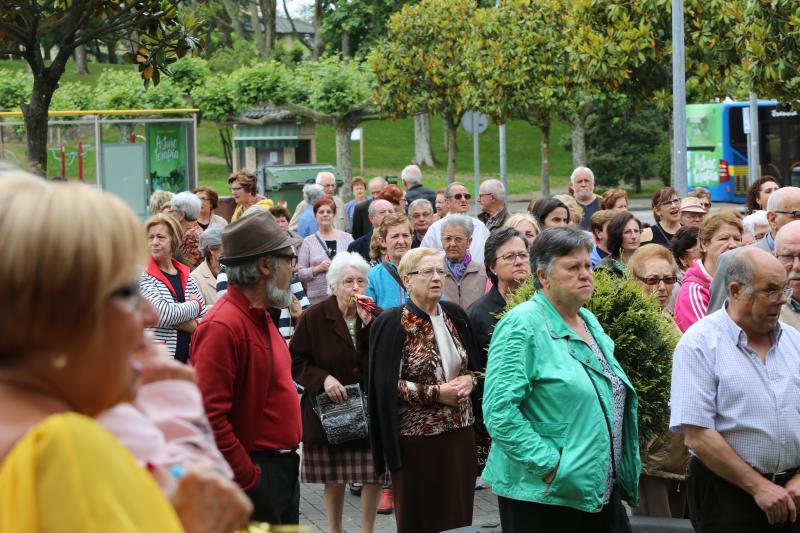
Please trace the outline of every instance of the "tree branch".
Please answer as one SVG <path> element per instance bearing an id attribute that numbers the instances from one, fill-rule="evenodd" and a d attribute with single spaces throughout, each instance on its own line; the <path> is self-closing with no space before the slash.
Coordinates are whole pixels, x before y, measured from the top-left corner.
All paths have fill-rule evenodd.
<path id="1" fill-rule="evenodd" d="M 23 51 L 11 49 L 0 49 L 0 56 L 5 55 L 9 55 L 18 57 L 23 58 L 25 57 L 25 53 Z"/>
<path id="2" fill-rule="evenodd" d="M 286 0 L 282 0 L 285 15 L 290 24 L 293 33 L 296 40 L 306 47 L 309 51 L 313 51 L 312 46 L 305 42 L 300 36 L 296 28 L 293 20 L 289 12 L 287 7 Z"/>
<path id="3" fill-rule="evenodd" d="M 288 103 L 279 106 L 275 106 L 279 109 L 290 111 L 292 113 L 300 115 L 311 119 L 317 122 L 332 124 L 337 121 L 337 117 L 325 114 L 308 107 L 296 104 Z"/>
<path id="4" fill-rule="evenodd" d="M 8 36 L 12 38 L 12 41 L 24 46 L 28 46 L 28 39 L 29 35 L 27 35 L 23 32 L 16 26 L 0 21 L 0 33 L 4 33 Z"/>

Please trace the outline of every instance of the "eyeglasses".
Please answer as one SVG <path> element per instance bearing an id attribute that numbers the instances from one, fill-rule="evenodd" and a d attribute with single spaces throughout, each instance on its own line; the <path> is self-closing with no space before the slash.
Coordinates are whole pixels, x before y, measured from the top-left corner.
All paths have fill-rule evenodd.
<path id="1" fill-rule="evenodd" d="M 367 284 L 367 279 L 363 278 L 347 278 L 341 281 L 342 286 L 347 287 L 351 287 L 355 285 L 366 286 Z"/>
<path id="2" fill-rule="evenodd" d="M 674 275 L 670 276 L 666 276 L 662 277 L 654 276 L 641 277 L 640 275 L 635 277 L 647 285 L 652 286 L 658 285 L 662 282 L 666 285 L 672 285 L 676 283 L 678 278 Z"/>
<path id="3" fill-rule="evenodd" d="M 470 200 L 472 197 L 470 193 L 457 193 L 452 196 L 455 200 Z"/>
<path id="4" fill-rule="evenodd" d="M 794 219 L 800 219 L 800 210 L 797 210 L 793 211 L 773 211 L 777 214 L 782 214 L 791 216 Z"/>
<path id="5" fill-rule="evenodd" d="M 658 206 L 666 206 L 679 205 L 681 201 L 677 198 L 669 200 L 665 201 L 664 201 L 658 204 Z"/>
<path id="6" fill-rule="evenodd" d="M 427 212 L 417 213 L 413 213 L 411 216 L 412 219 L 417 219 L 431 217 L 432 213 L 425 211 Z"/>
<path id="7" fill-rule="evenodd" d="M 289 259 L 290 262 L 292 267 L 296 266 L 298 261 L 298 257 L 296 254 L 292 253 L 293 254 L 274 254 L 275 256 L 284 258 Z"/>
<path id="8" fill-rule="evenodd" d="M 776 256 L 783 264 L 788 266 L 793 265 L 796 259 L 800 259 L 800 254 L 794 255 L 796 254 L 783 254 Z"/>
<path id="9" fill-rule="evenodd" d="M 107 296 L 109 300 L 114 299 L 122 301 L 132 309 L 136 309 L 140 305 L 142 298 L 138 284 L 130 285 L 119 287 L 111 291 Z"/>
<path id="10" fill-rule="evenodd" d="M 510 252 L 497 258 L 505 262 L 510 263 L 515 262 L 517 258 L 526 262 L 530 256 L 528 252 Z"/>
<path id="11" fill-rule="evenodd" d="M 493 193 L 479 193 L 478 197 L 481 198 L 485 196 L 493 196 Z"/>
<path id="12" fill-rule="evenodd" d="M 230 187 L 230 191 L 234 193 L 239 191 L 243 189 L 243 187 Z"/>
<path id="13" fill-rule="evenodd" d="M 426 268 L 421 270 L 413 271 L 409 272 L 408 275 L 419 275 L 427 278 L 432 277 L 435 273 L 441 276 L 445 276 L 445 270 L 442 268 Z"/>
<path id="14" fill-rule="evenodd" d="M 460 244 L 464 243 L 467 239 L 463 237 L 457 236 L 446 236 L 442 238 L 442 242 L 446 244 L 453 242 L 457 243 L 455 244 Z"/>
<path id="15" fill-rule="evenodd" d="M 762 294 L 767 297 L 770 301 L 775 302 L 781 299 L 782 297 L 788 300 L 788 299 L 792 297 L 793 289 L 789 287 L 784 288 L 774 289 L 754 289 L 753 292 Z"/>

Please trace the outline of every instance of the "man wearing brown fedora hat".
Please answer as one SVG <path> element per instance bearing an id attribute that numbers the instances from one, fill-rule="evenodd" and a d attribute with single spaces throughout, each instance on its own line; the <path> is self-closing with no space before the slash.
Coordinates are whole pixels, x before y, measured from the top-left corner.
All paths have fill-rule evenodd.
<path id="1" fill-rule="evenodd" d="M 268 312 L 268 308 L 284 308 L 290 304 L 292 269 L 298 259 L 294 248 L 299 242 L 280 228 L 269 212 L 262 211 L 243 217 L 226 227 L 222 236 L 224 252 L 220 260 L 227 268 L 228 290 L 195 331 L 192 342 L 191 359 L 196 368 L 207 414 L 214 431 L 217 444 L 233 470 L 235 479 L 249 495 L 254 505 L 253 520 L 277 524 L 297 524 L 299 520 L 299 458 L 297 451 L 302 431 L 299 404 L 291 373 L 291 357 L 287 346 Z"/>

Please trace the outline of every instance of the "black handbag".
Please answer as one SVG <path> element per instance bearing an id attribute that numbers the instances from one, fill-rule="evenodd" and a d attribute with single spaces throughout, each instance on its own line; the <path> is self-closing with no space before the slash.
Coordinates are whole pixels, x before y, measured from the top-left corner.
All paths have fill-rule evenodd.
<path id="1" fill-rule="evenodd" d="M 332 444 L 340 444 L 349 441 L 363 439 L 368 436 L 368 423 L 367 396 L 362 391 L 359 384 L 346 385 L 347 399 L 341 403 L 337 403 L 330 399 L 327 393 L 319 394 L 316 398 L 314 410 L 319 418 L 327 439 Z"/>

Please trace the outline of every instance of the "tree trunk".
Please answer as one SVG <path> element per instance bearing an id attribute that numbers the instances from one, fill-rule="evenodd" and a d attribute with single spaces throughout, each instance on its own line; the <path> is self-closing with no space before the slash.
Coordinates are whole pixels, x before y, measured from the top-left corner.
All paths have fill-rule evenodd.
<path id="1" fill-rule="evenodd" d="M 110 41 L 106 43 L 107 49 L 107 58 L 109 64 L 119 64 L 117 53 L 116 55 L 116 49 L 117 41 Z"/>
<path id="2" fill-rule="evenodd" d="M 241 14 L 238 8 L 238 3 L 232 0 L 221 0 L 224 8 L 228 15 L 237 38 L 243 41 L 246 40 L 246 35 L 240 18 Z"/>
<path id="3" fill-rule="evenodd" d="M 261 19 L 259 15 L 259 1 L 253 1 L 250 5 L 250 11 L 251 23 L 254 34 L 254 39 L 262 56 L 266 55 L 264 35 L 261 24 Z"/>
<path id="4" fill-rule="evenodd" d="M 442 120 L 443 126 L 443 149 L 446 153 L 448 150 L 448 145 L 449 141 L 447 121 L 443 118 Z M 453 140 L 456 153 L 458 151 L 457 140 L 457 136 L 455 136 Z M 456 131 L 459 124 L 456 124 Z"/>
<path id="5" fill-rule="evenodd" d="M 355 125 L 348 121 L 340 121 L 335 124 L 336 138 L 336 166 L 340 173 L 345 184 L 345 188 L 349 187 L 352 176 L 352 150 L 350 137 Z"/>
<path id="6" fill-rule="evenodd" d="M 576 168 L 580 166 L 586 166 L 587 162 L 585 128 L 585 116 L 579 112 L 574 118 L 571 125 L 572 151 L 572 156 L 573 168 Z"/>
<path id="7" fill-rule="evenodd" d="M 30 66 L 35 71 L 31 99 L 29 103 L 21 105 L 25 124 L 27 145 L 28 167 L 30 172 L 46 178 L 47 161 L 48 112 L 52 96 L 58 85 L 57 81 L 63 73 L 68 55 L 58 55 L 49 68 L 44 68 L 40 55 L 35 60 L 37 64 Z M 29 64 L 32 58 L 28 58 Z"/>
<path id="8" fill-rule="evenodd" d="M 421 113 L 414 116 L 415 152 L 413 163 L 420 166 L 427 166 L 431 167 L 435 165 L 435 160 L 432 151 L 432 147 L 430 121 L 430 115 L 427 113 Z"/>
<path id="9" fill-rule="evenodd" d="M 276 0 L 261 0 L 262 18 L 264 26 L 265 51 L 267 55 L 271 54 L 276 41 Z"/>
<path id="10" fill-rule="evenodd" d="M 312 56 L 315 60 L 320 58 L 323 52 L 324 46 L 322 39 L 321 30 L 323 15 L 323 0 L 315 0 L 314 7 L 313 23 L 315 34 L 314 32 L 314 37 L 312 49 Z"/>
<path id="11" fill-rule="evenodd" d="M 447 138 L 447 151 L 448 155 L 447 174 L 448 183 L 452 183 L 455 178 L 456 152 L 456 139 L 457 125 L 451 119 L 445 119 Z"/>
<path id="12" fill-rule="evenodd" d="M 76 69 L 76 74 L 82 75 L 89 74 L 86 55 L 86 45 L 81 45 L 76 47 L 74 53 L 75 57 Z"/>
<path id="13" fill-rule="evenodd" d="M 550 130 L 550 121 L 546 120 L 540 127 L 541 135 L 541 190 L 542 197 L 547 198 L 551 197 L 549 174 L 549 164 L 550 146 L 549 142 Z"/>
<path id="14" fill-rule="evenodd" d="M 224 125 L 220 125 L 218 130 L 222 146 L 227 167 L 231 173 L 233 170 L 233 155 L 231 133 L 230 127 Z"/>
<path id="15" fill-rule="evenodd" d="M 351 42 L 351 37 L 350 32 L 343 30 L 341 38 L 341 46 L 342 56 L 346 58 L 352 57 Z"/>

